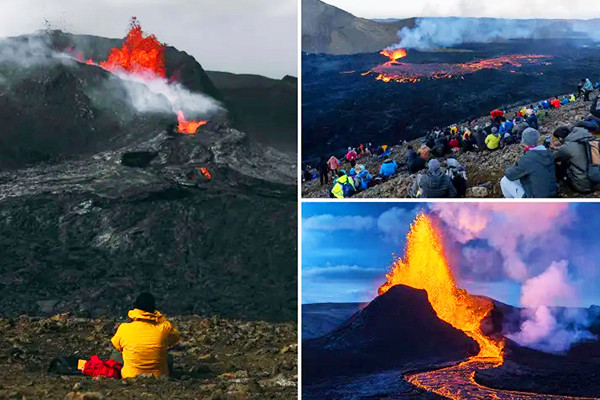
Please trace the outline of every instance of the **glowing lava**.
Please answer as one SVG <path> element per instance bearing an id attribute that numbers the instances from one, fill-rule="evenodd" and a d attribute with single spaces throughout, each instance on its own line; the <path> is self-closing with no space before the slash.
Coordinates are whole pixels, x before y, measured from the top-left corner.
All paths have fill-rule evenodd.
<path id="1" fill-rule="evenodd" d="M 379 294 L 383 294 L 393 286 L 401 284 L 419 289 L 423 289 L 427 292 L 429 301 L 439 318 L 461 330 L 479 344 L 480 351 L 473 359 L 485 359 L 501 365 L 503 361 L 503 348 L 504 344 L 502 340 L 495 340 L 484 335 L 481 331 L 481 323 L 491 312 L 493 305 L 491 301 L 483 298 L 472 296 L 464 290 L 457 288 L 453 277 L 444 254 L 444 250 L 440 235 L 427 215 L 421 212 L 411 226 L 411 229 L 407 236 L 407 241 L 404 259 L 399 258 L 394 264 L 391 271 L 386 275 L 388 281 L 379 288 Z"/>
<path id="2" fill-rule="evenodd" d="M 177 128 L 180 133 L 195 134 L 198 128 L 203 125 L 207 124 L 207 121 L 202 120 L 198 121 L 187 121 L 182 110 L 177 111 L 178 123 L 178 128 Z"/>
<path id="3" fill-rule="evenodd" d="M 156 79 L 166 79 L 166 69 L 164 56 L 165 50 L 165 45 L 159 42 L 155 35 L 146 36 L 143 31 L 136 17 L 132 17 L 129 31 L 121 47 L 111 49 L 107 60 L 97 64 L 91 58 L 84 62 L 89 65 L 97 65 L 113 73 L 121 71 L 149 80 Z M 190 121 L 186 120 L 183 110 L 176 110 L 178 121 L 178 132 L 188 134 L 195 134 L 198 128 L 208 123 L 203 120 L 197 121 Z M 80 53 L 76 53 L 76 58 L 83 63 L 83 55 Z"/>
<path id="4" fill-rule="evenodd" d="M 145 37 L 138 20 L 134 16 L 131 21 L 130 29 L 125 39 L 121 48 L 112 48 L 109 54 L 107 61 L 101 62 L 100 66 L 112 72 L 120 70 L 128 72 L 139 76 L 152 78 L 157 77 L 166 78 L 166 69 L 164 63 L 164 45 L 158 41 L 154 34 Z"/>
<path id="5" fill-rule="evenodd" d="M 398 62 L 397 60 L 408 55 L 405 49 L 386 49 L 379 53 L 389 58 L 389 61 L 377 66 L 362 74 L 364 76 L 373 74 L 377 80 L 385 82 L 410 83 L 415 83 L 425 79 L 444 79 L 456 77 L 462 78 L 464 75 L 471 74 L 478 71 L 488 69 L 502 70 L 506 69 L 512 71 L 523 66 L 523 64 L 538 64 L 547 65 L 551 63 L 542 60 L 550 58 L 550 56 L 540 55 L 509 55 L 463 63 L 432 63 L 418 64 Z"/>

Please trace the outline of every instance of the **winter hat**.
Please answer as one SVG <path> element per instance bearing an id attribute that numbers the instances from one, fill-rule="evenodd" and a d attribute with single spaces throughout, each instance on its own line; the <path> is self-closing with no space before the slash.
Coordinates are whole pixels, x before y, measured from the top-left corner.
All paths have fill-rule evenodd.
<path id="1" fill-rule="evenodd" d="M 563 139 L 567 137 L 570 133 L 570 129 L 566 126 L 561 126 L 556 129 L 553 134 L 556 137 L 560 139 Z"/>
<path id="2" fill-rule="evenodd" d="M 433 159 L 428 162 L 428 169 L 433 172 L 435 172 L 439 171 L 441 167 L 440 163 L 437 159 Z"/>
<path id="3" fill-rule="evenodd" d="M 521 143 L 526 145 L 527 146 L 537 146 L 540 137 L 540 133 L 536 130 L 532 128 L 527 128 L 523 131 L 522 136 L 522 138 Z"/>
<path id="4" fill-rule="evenodd" d="M 155 299 L 153 295 L 147 292 L 142 292 L 136 299 L 134 303 L 134 308 L 144 311 L 152 313 L 156 310 L 155 303 Z"/>
<path id="5" fill-rule="evenodd" d="M 355 172 L 358 173 L 362 172 L 364 170 L 364 166 L 362 164 L 355 166 Z"/>
<path id="6" fill-rule="evenodd" d="M 498 133 L 498 129 L 496 127 L 492 127 L 491 129 L 491 133 L 494 134 Z"/>
<path id="7" fill-rule="evenodd" d="M 447 166 L 452 168 L 456 168 L 460 167 L 460 163 L 454 158 L 448 158 L 446 161 Z"/>

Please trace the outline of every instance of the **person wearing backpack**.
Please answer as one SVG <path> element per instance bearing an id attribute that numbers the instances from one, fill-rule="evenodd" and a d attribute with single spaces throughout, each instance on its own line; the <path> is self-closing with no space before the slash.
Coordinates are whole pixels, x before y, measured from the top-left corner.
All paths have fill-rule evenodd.
<path id="1" fill-rule="evenodd" d="M 465 197 L 467 189 L 467 177 L 465 168 L 454 158 L 448 158 L 446 161 L 447 169 L 446 174 L 450 177 L 452 184 L 456 190 L 457 194 L 456 197 Z"/>
<path id="2" fill-rule="evenodd" d="M 340 199 L 351 197 L 356 191 L 353 179 L 347 175 L 345 170 L 340 170 L 340 176 L 334 181 L 334 185 L 331 191 L 330 197 L 334 197 Z"/>
<path id="3" fill-rule="evenodd" d="M 556 163 L 557 175 L 559 181 L 566 179 L 570 186 L 576 191 L 580 193 L 590 193 L 594 187 L 594 183 L 588 178 L 588 146 L 586 142 L 594 139 L 593 135 L 585 129 L 580 127 L 574 127 L 572 130 L 565 126 L 561 126 L 554 131 L 553 136 L 557 138 L 562 144 L 558 150 L 554 153 L 554 158 Z"/>

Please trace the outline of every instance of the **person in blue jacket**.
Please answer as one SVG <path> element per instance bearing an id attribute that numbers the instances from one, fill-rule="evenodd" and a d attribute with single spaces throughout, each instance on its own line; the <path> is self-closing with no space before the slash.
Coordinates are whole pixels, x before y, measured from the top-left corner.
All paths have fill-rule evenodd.
<path id="1" fill-rule="evenodd" d="M 356 170 L 355 185 L 357 190 L 366 190 L 373 179 L 371 175 L 364 165 L 356 165 Z"/>
<path id="2" fill-rule="evenodd" d="M 390 158 L 386 158 L 384 162 L 380 165 L 379 175 L 384 178 L 388 178 L 392 176 L 396 173 L 397 167 L 397 163 L 393 160 Z"/>
<path id="3" fill-rule="evenodd" d="M 501 134 L 508 133 L 512 133 L 513 123 L 513 122 L 509 120 L 507 121 L 505 117 L 502 117 L 502 121 L 499 128 L 499 133 Z"/>

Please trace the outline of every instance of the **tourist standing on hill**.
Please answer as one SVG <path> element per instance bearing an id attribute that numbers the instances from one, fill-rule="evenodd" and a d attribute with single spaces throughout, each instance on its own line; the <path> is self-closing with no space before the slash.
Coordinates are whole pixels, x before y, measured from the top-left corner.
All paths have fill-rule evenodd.
<path id="1" fill-rule="evenodd" d="M 584 96 L 584 101 L 588 101 L 590 100 L 589 97 L 590 93 L 594 90 L 593 85 L 589 78 L 587 78 L 583 80 L 583 85 L 582 89 Z"/>

